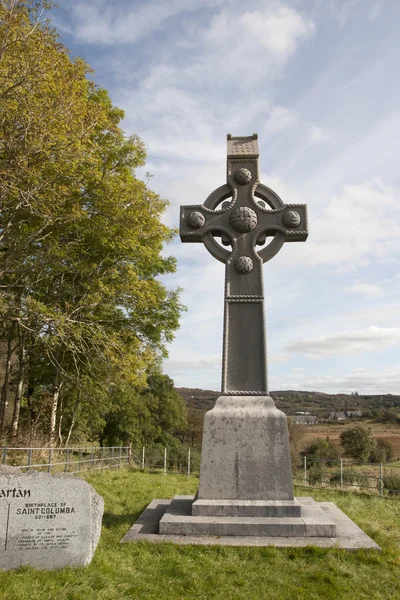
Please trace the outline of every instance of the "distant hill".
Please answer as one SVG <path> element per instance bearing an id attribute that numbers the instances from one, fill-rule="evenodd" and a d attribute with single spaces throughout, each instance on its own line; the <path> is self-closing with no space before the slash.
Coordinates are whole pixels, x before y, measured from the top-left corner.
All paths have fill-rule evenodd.
<path id="1" fill-rule="evenodd" d="M 271 391 L 270 395 L 280 409 L 288 415 L 292 415 L 297 412 L 304 411 L 310 412 L 322 418 L 331 412 L 340 411 L 361 410 L 366 416 L 373 417 L 376 412 L 385 409 L 400 408 L 400 395 L 385 394 L 381 395 L 362 395 L 357 393 L 351 394 L 329 394 L 320 392 L 285 390 L 283 391 Z M 220 392 L 195 388 L 176 388 L 183 398 L 188 406 L 205 412 L 213 407 Z"/>

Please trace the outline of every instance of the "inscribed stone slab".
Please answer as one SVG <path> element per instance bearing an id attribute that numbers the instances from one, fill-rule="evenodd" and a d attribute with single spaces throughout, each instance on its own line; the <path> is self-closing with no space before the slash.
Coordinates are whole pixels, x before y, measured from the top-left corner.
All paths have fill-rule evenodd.
<path id="1" fill-rule="evenodd" d="M 70 566 L 75 567 L 89 565 L 100 537 L 104 501 L 87 482 L 71 475 L 63 474 L 54 475 L 33 471 L 22 473 L 18 469 L 7 467 L 0 467 L 0 568 L 8 570 L 24 565 L 50 570 Z"/>

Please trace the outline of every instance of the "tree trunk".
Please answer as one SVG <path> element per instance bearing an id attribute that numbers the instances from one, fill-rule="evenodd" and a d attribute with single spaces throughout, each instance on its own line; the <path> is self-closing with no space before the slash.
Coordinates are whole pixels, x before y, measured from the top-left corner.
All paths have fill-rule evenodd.
<path id="1" fill-rule="evenodd" d="M 57 414 L 58 403 L 61 385 L 60 381 L 59 372 L 55 371 L 53 376 L 52 397 L 51 415 L 50 420 L 49 442 L 50 446 L 53 446 L 55 441 L 56 426 Z"/>
<path id="2" fill-rule="evenodd" d="M 3 432 L 5 428 L 6 412 L 8 406 L 9 390 L 9 383 L 11 371 L 12 363 L 12 343 L 14 334 L 15 326 L 15 321 L 12 321 L 8 334 L 7 349 L 5 368 L 4 380 L 1 393 L 1 409 L 0 428 Z"/>
<path id="3" fill-rule="evenodd" d="M 59 409 L 58 429 L 58 436 L 60 448 L 62 445 L 62 431 L 63 411 L 63 396 L 62 394 L 60 398 Z"/>
<path id="4" fill-rule="evenodd" d="M 67 448 L 72 434 L 73 429 L 75 424 L 76 418 L 80 404 L 81 400 L 81 391 L 79 388 L 78 391 L 77 400 L 74 409 L 70 426 L 65 444 Z"/>
<path id="5" fill-rule="evenodd" d="M 13 439 L 17 437 L 18 430 L 21 402 L 23 391 L 25 369 L 26 353 L 25 341 L 26 333 L 25 328 L 21 333 L 21 329 L 19 323 L 17 328 L 18 332 L 19 344 L 19 365 L 18 374 L 17 385 L 14 403 L 14 409 L 12 422 L 11 427 L 11 434 Z"/>

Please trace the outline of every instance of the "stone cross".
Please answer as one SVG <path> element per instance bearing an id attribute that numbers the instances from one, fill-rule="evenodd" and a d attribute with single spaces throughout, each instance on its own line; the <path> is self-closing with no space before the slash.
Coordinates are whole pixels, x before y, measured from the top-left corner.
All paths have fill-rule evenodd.
<path id="1" fill-rule="evenodd" d="M 180 226 L 180 237 L 183 242 L 203 242 L 209 252 L 217 259 L 226 264 L 224 331 L 222 381 L 222 394 L 229 396 L 267 396 L 268 392 L 262 264 L 275 256 L 286 242 L 305 241 L 308 237 L 306 204 L 285 205 L 276 193 L 259 182 L 258 141 L 257 133 L 247 137 L 235 137 L 227 135 L 227 183 L 213 191 L 202 205 L 190 205 L 181 207 Z M 273 236 L 272 241 L 265 246 L 267 236 Z M 221 238 L 221 245 L 215 240 L 216 236 Z M 222 246 L 231 246 L 230 250 Z"/>

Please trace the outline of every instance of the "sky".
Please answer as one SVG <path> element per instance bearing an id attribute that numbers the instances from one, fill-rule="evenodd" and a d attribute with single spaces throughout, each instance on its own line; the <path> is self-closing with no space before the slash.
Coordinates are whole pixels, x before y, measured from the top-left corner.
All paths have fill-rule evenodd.
<path id="1" fill-rule="evenodd" d="M 60 0 L 50 15 L 64 45 L 76 56 L 84 58 L 94 70 L 94 82 L 107 89 L 114 104 L 126 111 L 122 127 L 127 135 L 138 134 L 147 145 L 147 165 L 136 174 L 144 180 L 150 172 L 150 188 L 171 202 L 164 219 L 169 226 L 179 228 L 179 206 L 203 203 L 209 194 L 226 182 L 226 134 L 244 136 L 259 133 L 261 182 L 274 190 L 285 203 L 307 203 L 310 235 L 305 243 L 285 244 L 278 254 L 263 266 L 270 390 L 309 390 L 329 393 L 400 394 L 400 47 L 398 35 L 400 1 L 391 0 L 142 0 Z M 224 294 L 224 265 L 213 258 L 202 244 L 183 244 L 178 237 L 164 251 L 177 258 L 177 272 L 162 278 L 168 288 L 182 287 L 182 302 L 187 306 L 163 371 L 174 379 L 176 386 L 220 390 Z"/>

